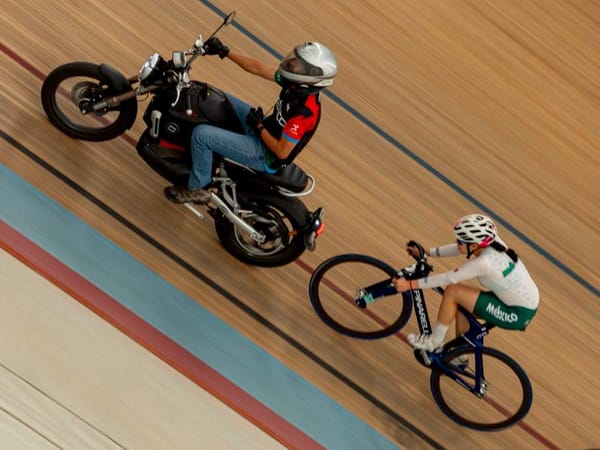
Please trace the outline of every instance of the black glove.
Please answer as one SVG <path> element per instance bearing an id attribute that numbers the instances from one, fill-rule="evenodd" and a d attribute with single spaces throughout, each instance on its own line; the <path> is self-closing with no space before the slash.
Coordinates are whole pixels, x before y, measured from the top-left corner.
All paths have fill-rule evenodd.
<path id="1" fill-rule="evenodd" d="M 256 108 L 251 108 L 247 116 L 246 121 L 247 125 L 253 129 L 257 129 L 262 125 L 263 115 L 263 111 L 261 107 Z"/>
<path id="2" fill-rule="evenodd" d="M 205 42 L 203 47 L 206 55 L 218 55 L 222 59 L 226 57 L 229 53 L 229 48 L 222 43 L 217 37 L 212 37 Z"/>

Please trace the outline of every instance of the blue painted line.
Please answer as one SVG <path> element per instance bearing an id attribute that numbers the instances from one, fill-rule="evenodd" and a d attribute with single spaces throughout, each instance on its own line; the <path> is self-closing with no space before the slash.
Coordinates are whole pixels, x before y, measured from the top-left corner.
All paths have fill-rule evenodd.
<path id="1" fill-rule="evenodd" d="M 375 449 L 399 449 L 395 444 L 264 351 L 231 327 L 136 260 L 68 211 L 8 169 L 5 165 L 0 164 L 0 218 L 14 228 L 129 309 L 281 416 L 326 447 L 332 449 L 364 448 Z"/>
<path id="2" fill-rule="evenodd" d="M 542 247 L 506 220 L 447 177 L 409 149 L 341 98 L 326 89 L 323 94 L 331 99 L 358 120 L 377 134 L 402 152 L 461 196 L 476 206 L 479 210 L 492 218 L 524 242 L 540 255 L 594 295 L 600 298 L 600 290 Z M 277 51 L 267 44 L 238 22 L 234 21 L 231 25 L 278 60 L 284 58 Z M 207 0 L 198 0 L 206 7 L 221 17 L 225 17 L 227 14 Z"/>

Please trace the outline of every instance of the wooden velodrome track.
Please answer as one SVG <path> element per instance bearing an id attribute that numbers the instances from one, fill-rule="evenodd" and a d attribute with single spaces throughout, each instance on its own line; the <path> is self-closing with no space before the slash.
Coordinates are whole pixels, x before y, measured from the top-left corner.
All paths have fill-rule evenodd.
<path id="1" fill-rule="evenodd" d="M 264 324 L 245 313 L 121 222 L 3 140 L 0 162 L 40 189 L 340 403 L 404 448 L 428 448 L 417 429 L 443 448 L 586 448 L 600 446 L 600 341 L 597 330 L 600 323 L 600 236 L 600 127 L 600 4 L 594 1 L 367 1 L 363 2 L 203 1 L 192 0 L 62 1 L 3 0 L 0 24 L 0 129 L 182 259 L 268 320 Z M 104 61 L 130 76 L 154 50 L 167 57 L 172 50 L 189 48 L 198 32 L 209 33 L 221 20 L 215 11 L 237 10 L 236 24 L 219 35 L 228 45 L 276 63 L 261 42 L 281 55 L 296 43 L 313 38 L 329 45 L 339 58 L 339 77 L 323 101 L 324 115 L 318 135 L 297 162 L 317 179 L 317 189 L 306 201 L 310 207 L 325 206 L 327 231 L 318 241 L 317 252 L 304 254 L 298 262 L 276 270 L 244 266 L 224 252 L 215 237 L 212 221 L 200 222 L 184 208 L 168 203 L 161 194 L 165 182 L 141 162 L 131 144 L 142 130 L 141 116 L 127 138 L 94 144 L 71 140 L 51 127 L 40 108 L 41 78 L 57 65 L 74 60 Z M 542 297 L 539 313 L 526 333 L 493 332 L 487 342 L 518 360 L 532 379 L 535 395 L 533 407 L 523 424 L 498 433 L 477 433 L 454 425 L 438 410 L 429 393 L 428 372 L 415 361 L 403 339 L 391 338 L 376 342 L 355 342 L 335 334 L 320 323 L 310 306 L 306 288 L 310 270 L 326 257 L 345 252 L 369 253 L 399 267 L 408 262 L 402 246 L 409 237 L 431 244 L 450 242 L 452 221 L 463 214 L 483 210 L 497 219 L 502 236 L 518 251 L 540 286 Z M 271 106 L 277 87 L 242 72 L 231 63 L 214 58 L 196 62 L 193 75 L 234 93 L 253 104 Z M 436 262 L 437 271 L 452 268 L 452 262 Z M 416 329 L 412 320 L 403 335 Z"/>

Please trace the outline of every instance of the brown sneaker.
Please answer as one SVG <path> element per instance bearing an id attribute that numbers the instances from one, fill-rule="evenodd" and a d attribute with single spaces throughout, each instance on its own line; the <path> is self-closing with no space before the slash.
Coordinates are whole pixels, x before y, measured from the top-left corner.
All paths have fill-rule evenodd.
<path id="1" fill-rule="evenodd" d="M 191 189 L 181 186 L 169 186 L 164 188 L 164 193 L 167 199 L 176 203 L 189 203 L 206 204 L 210 201 L 212 193 L 209 191 L 202 189 Z"/>

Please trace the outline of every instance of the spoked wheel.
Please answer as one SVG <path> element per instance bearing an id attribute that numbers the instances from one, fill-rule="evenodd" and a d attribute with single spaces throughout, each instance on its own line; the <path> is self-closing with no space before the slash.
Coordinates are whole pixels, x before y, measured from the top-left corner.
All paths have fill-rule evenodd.
<path id="1" fill-rule="evenodd" d="M 333 257 L 320 264 L 312 274 L 309 284 L 309 293 L 312 305 L 321 320 L 337 332 L 356 338 L 371 339 L 381 338 L 394 334 L 404 326 L 410 317 L 412 303 L 404 301 L 402 295 L 386 295 L 371 303 L 364 309 L 357 306 L 355 300 L 362 290 L 377 283 L 388 284 L 397 274 L 396 270 L 382 261 L 365 255 L 353 254 L 345 254 Z"/>
<path id="2" fill-rule="evenodd" d="M 101 66 L 95 64 L 82 62 L 75 62 L 58 67 L 49 74 L 42 85 L 41 99 L 44 110 L 51 123 L 68 136 L 78 139 L 90 141 L 102 141 L 111 139 L 118 136 L 128 129 L 134 122 L 137 111 L 137 105 L 135 97 L 114 107 L 107 107 L 97 111 L 93 111 L 93 106 L 110 97 L 123 93 L 113 86 L 110 78 L 102 72 Z M 127 85 L 128 90 L 132 89 Z"/>
<path id="3" fill-rule="evenodd" d="M 443 412 L 458 424 L 481 431 L 494 431 L 514 425 L 526 416 L 531 406 L 533 397 L 532 387 L 524 370 L 512 359 L 505 354 L 495 349 L 484 347 L 482 357 L 483 374 L 481 385 L 478 392 L 472 392 L 475 388 L 475 367 L 476 363 L 475 350 L 472 346 L 461 346 L 442 356 L 443 363 L 452 369 L 452 378 L 435 367 L 431 374 L 430 385 L 434 399 Z M 454 379 L 459 379 L 460 383 Z"/>

